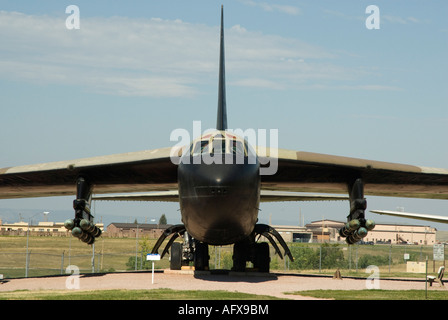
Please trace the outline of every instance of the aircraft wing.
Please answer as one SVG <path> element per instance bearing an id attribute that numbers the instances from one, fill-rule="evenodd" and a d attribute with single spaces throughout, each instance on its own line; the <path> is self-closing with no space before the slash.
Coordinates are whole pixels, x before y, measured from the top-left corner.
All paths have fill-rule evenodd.
<path id="1" fill-rule="evenodd" d="M 282 192 L 265 190 L 261 190 L 260 199 L 261 202 L 270 202 L 293 201 L 338 201 L 349 200 L 348 196 L 330 195 L 323 195 L 288 192 Z M 114 195 L 94 196 L 92 200 L 115 201 L 151 201 L 174 202 L 178 202 L 179 200 L 178 190 L 173 190 L 171 191 L 157 192 L 138 194 L 128 194 Z"/>
<path id="2" fill-rule="evenodd" d="M 280 149 L 266 149 L 261 152 L 259 147 L 259 160 L 272 166 L 276 161 L 277 169 L 275 175 L 261 175 L 262 190 L 300 192 L 330 193 L 332 194 L 347 193 L 347 182 L 354 177 L 362 177 L 366 195 L 406 197 L 441 199 L 448 199 L 448 170 L 406 165 L 305 152 Z M 170 157 L 171 147 L 144 151 L 74 160 L 5 168 L 0 169 L 0 199 L 72 195 L 76 193 L 76 179 L 81 174 L 94 181 L 94 194 L 141 192 L 177 190 L 177 165 L 172 163 Z"/>
<path id="3" fill-rule="evenodd" d="M 76 195 L 76 180 L 79 175 L 86 176 L 94 182 L 93 192 L 103 194 L 108 193 L 177 190 L 177 166 L 171 162 L 170 155 L 171 148 L 158 149 L 136 152 L 73 160 L 21 166 L 0 169 L 0 199 Z"/>
<path id="4" fill-rule="evenodd" d="M 349 199 L 347 196 L 329 195 L 310 194 L 306 193 L 286 192 L 266 190 L 260 190 L 260 202 L 273 202 L 296 201 L 341 201 L 345 200 L 348 201 Z"/>
<path id="5" fill-rule="evenodd" d="M 91 200 L 112 201 L 151 201 L 158 202 L 156 201 L 163 202 L 179 202 L 179 197 L 178 190 L 169 190 L 171 191 L 166 191 L 146 193 L 132 194 L 109 195 L 93 196 Z"/>
<path id="6" fill-rule="evenodd" d="M 351 179 L 362 178 L 365 195 L 403 197 L 441 199 L 448 199 L 448 169 L 432 168 L 353 158 L 290 150 L 263 148 L 259 147 L 257 151 L 260 161 L 264 167 L 278 166 L 275 175 L 261 175 L 261 187 L 265 190 L 328 193 L 336 194 L 348 192 L 347 184 Z"/>
<path id="7" fill-rule="evenodd" d="M 371 212 L 384 215 L 387 215 L 399 217 L 423 220 L 440 223 L 448 223 L 448 216 L 433 215 L 414 213 L 400 212 L 394 211 L 374 210 L 370 210 Z"/>

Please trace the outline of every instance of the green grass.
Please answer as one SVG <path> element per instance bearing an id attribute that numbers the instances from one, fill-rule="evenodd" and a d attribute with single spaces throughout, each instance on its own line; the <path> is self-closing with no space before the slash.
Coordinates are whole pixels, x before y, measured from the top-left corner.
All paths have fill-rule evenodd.
<path id="1" fill-rule="evenodd" d="M 244 293 L 224 291 L 220 290 L 214 291 L 210 290 L 204 291 L 191 291 L 185 290 L 181 291 L 169 289 L 155 289 L 151 290 L 106 290 L 84 291 L 35 291 L 21 290 L 17 291 L 0 293 L 0 300 L 282 300 L 280 299 L 266 295 L 257 295 Z M 426 297 L 425 290 L 406 290 L 402 291 L 396 290 L 311 290 L 286 293 L 292 296 L 298 295 L 324 299 L 345 300 L 448 300 L 448 291 L 432 290 L 428 291 Z"/>
<path id="2" fill-rule="evenodd" d="M 29 276 L 57 275 L 65 272 L 66 267 L 70 264 L 78 266 L 82 272 L 91 272 L 92 247 L 85 244 L 73 237 L 46 237 L 30 236 L 29 241 L 29 250 L 30 254 L 29 269 Z M 129 269 L 127 265 L 129 259 L 135 257 L 136 243 L 136 238 L 112 238 L 100 237 L 95 244 L 95 268 L 96 272 L 122 271 Z M 0 236 L 0 272 L 7 278 L 11 278 L 24 277 L 25 273 L 26 257 L 26 237 L 12 236 Z M 168 254 L 164 259 L 156 263 L 156 268 L 167 268 L 169 264 Z M 139 239 L 139 245 L 146 240 L 151 249 L 157 239 Z"/>
<path id="3" fill-rule="evenodd" d="M 432 290 L 427 292 L 427 297 L 425 294 L 425 290 L 373 290 L 319 290 L 299 291 L 286 294 L 295 295 L 308 296 L 317 298 L 341 300 L 448 300 L 448 291 L 434 291 Z"/>
<path id="4" fill-rule="evenodd" d="M 221 291 L 223 290 L 213 291 L 183 291 L 168 289 L 154 289 L 152 290 L 106 290 L 84 291 L 30 291 L 24 290 L 0 293 L 0 300 L 278 300 L 278 298 L 265 295 L 258 295 L 235 292 Z"/>

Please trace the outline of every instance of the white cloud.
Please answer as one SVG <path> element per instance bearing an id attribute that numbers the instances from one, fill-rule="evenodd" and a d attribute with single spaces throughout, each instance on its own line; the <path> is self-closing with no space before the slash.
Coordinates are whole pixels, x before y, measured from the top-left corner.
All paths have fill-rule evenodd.
<path id="1" fill-rule="evenodd" d="M 409 21 L 415 23 L 420 23 L 420 20 L 414 17 L 411 16 L 406 19 Z"/>
<path id="2" fill-rule="evenodd" d="M 2 43 L 0 54 L 0 77 L 10 79 L 47 84 L 62 84 L 82 86 L 87 90 L 104 94 L 165 97 L 194 96 L 200 92 L 200 86 L 216 81 L 218 66 L 219 27 L 156 18 L 148 19 L 133 19 L 122 17 L 98 18 L 82 18 L 81 30 L 68 30 L 65 26 L 65 17 L 36 16 L 10 12 L 0 11 L 0 36 Z M 352 80 L 360 73 L 335 64 L 336 56 L 327 50 L 295 39 L 249 31 L 238 25 L 226 30 L 226 75 L 230 85 L 277 89 L 283 89 L 307 86 L 318 86 L 320 81 L 325 81 L 325 86 L 329 85 L 328 81 L 337 81 Z"/>
<path id="3" fill-rule="evenodd" d="M 386 15 L 382 15 L 381 18 L 387 22 L 399 24 L 418 23 L 422 22 L 418 19 L 412 16 L 405 18 L 398 16 Z"/>
<path id="4" fill-rule="evenodd" d="M 269 79 L 251 78 L 245 78 L 229 83 L 232 85 L 240 86 L 245 87 L 253 87 L 260 88 L 273 89 L 280 90 L 285 88 L 279 84 L 273 81 L 267 80 Z"/>
<path id="5" fill-rule="evenodd" d="M 284 13 L 290 15 L 297 15 L 301 14 L 301 9 L 295 6 L 287 5 L 272 4 L 265 2 L 260 2 L 249 0 L 242 0 L 241 2 L 247 5 L 260 8 L 267 12 L 277 12 Z"/>
<path id="6" fill-rule="evenodd" d="M 298 8 L 293 6 L 287 5 L 273 5 L 265 3 L 261 3 L 260 6 L 266 11 L 277 11 L 283 13 L 285 13 L 291 15 L 299 15 L 301 12 L 302 11 Z"/>
<path id="7" fill-rule="evenodd" d="M 195 91 L 193 86 L 197 78 L 214 70 L 215 63 L 209 57 L 217 55 L 217 51 L 209 46 L 213 38 L 218 38 L 211 28 L 203 30 L 196 26 L 178 21 L 166 21 L 158 19 L 138 20 L 117 17 L 105 18 L 83 18 L 80 30 L 66 30 L 64 18 L 41 16 L 32 16 L 19 13 L 0 12 L 0 36 L 4 50 L 0 54 L 0 70 L 4 77 L 43 83 L 64 83 L 86 86 L 91 90 L 122 95 L 175 96 L 191 94 Z"/>

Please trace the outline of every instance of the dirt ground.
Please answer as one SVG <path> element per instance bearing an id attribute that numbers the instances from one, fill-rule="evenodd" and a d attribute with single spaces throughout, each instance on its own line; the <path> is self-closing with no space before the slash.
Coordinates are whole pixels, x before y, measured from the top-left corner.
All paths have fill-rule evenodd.
<path id="1" fill-rule="evenodd" d="M 320 277 L 299 275 L 277 274 L 261 275 L 237 274 L 195 274 L 191 272 L 174 272 L 167 270 L 164 273 L 154 273 L 154 283 L 152 283 L 152 274 L 147 272 L 135 273 L 120 273 L 89 275 L 81 275 L 76 278 L 72 276 L 65 276 L 38 278 L 7 279 L 0 284 L 0 292 L 19 290 L 67 290 L 67 294 L 73 290 L 96 290 L 119 289 L 146 289 L 169 288 L 176 290 L 222 290 L 255 294 L 260 294 L 290 299 L 305 300 L 314 298 L 295 295 L 285 295 L 285 292 L 322 289 L 327 290 L 354 290 L 371 289 L 396 290 L 425 289 L 425 283 L 424 279 L 414 280 L 370 280 L 345 278 L 341 280 L 330 277 Z M 428 290 L 446 290 L 445 286 L 441 287 L 438 283 L 434 283 L 432 287 L 428 286 Z"/>

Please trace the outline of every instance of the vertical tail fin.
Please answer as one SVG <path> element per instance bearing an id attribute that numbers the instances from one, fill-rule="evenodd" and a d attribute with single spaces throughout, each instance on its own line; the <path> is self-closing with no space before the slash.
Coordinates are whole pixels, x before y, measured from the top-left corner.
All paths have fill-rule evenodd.
<path id="1" fill-rule="evenodd" d="M 218 106 L 217 123 L 216 130 L 227 130 L 227 121 L 226 102 L 225 79 L 225 68 L 224 59 L 225 61 L 224 52 L 224 44 L 223 9 L 223 5 L 221 8 L 221 18 L 220 41 L 220 47 L 219 70 L 219 77 L 218 100 Z"/>

